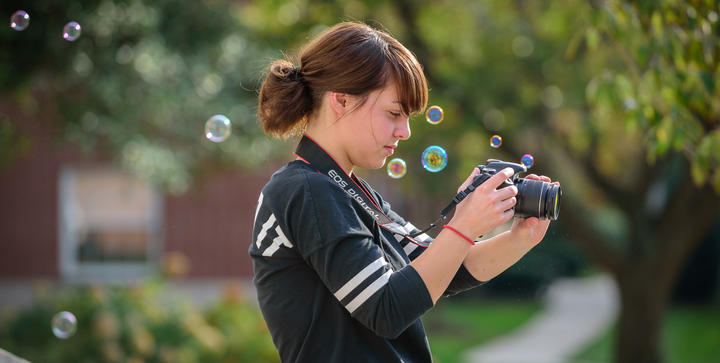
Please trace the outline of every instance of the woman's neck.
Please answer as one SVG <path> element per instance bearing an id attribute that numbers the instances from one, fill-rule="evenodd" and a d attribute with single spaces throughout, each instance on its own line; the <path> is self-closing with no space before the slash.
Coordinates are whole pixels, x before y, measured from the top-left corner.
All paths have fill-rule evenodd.
<path id="1" fill-rule="evenodd" d="M 322 129 L 316 128 L 308 127 L 305 134 L 323 148 L 348 175 L 352 175 L 353 166 L 341 143 L 332 129 L 327 127 Z"/>

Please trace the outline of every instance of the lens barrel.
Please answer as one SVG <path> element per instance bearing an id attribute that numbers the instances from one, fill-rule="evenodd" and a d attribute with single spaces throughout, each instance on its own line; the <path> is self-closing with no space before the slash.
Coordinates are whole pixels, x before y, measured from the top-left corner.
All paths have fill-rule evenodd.
<path id="1" fill-rule="evenodd" d="M 518 189 L 517 200 L 515 207 L 515 216 L 522 217 L 537 217 L 541 219 L 546 219 L 555 220 L 559 217 L 560 203 L 560 199 L 562 191 L 559 185 L 554 185 L 550 183 L 538 180 L 519 178 L 513 181 Z"/>

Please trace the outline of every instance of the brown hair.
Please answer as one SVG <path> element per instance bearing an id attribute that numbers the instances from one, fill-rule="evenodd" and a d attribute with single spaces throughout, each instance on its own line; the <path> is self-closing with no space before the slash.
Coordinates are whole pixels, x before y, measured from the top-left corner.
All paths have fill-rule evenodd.
<path id="1" fill-rule="evenodd" d="M 296 67 L 293 63 L 285 59 L 276 60 L 271 63 L 268 74 L 263 83 L 259 94 L 258 107 L 258 116 L 266 133 L 281 137 L 292 136 L 303 132 L 307 123 L 308 117 L 320 104 L 321 98 L 325 92 L 331 91 L 349 94 L 362 97 L 385 86 L 390 79 L 396 82 L 398 95 L 403 112 L 408 115 L 422 111 L 426 106 L 428 97 L 427 82 L 422 69 L 415 56 L 398 41 L 388 34 L 362 23 L 344 22 L 336 25 L 319 35 L 302 49 L 300 57 L 300 65 Z"/>

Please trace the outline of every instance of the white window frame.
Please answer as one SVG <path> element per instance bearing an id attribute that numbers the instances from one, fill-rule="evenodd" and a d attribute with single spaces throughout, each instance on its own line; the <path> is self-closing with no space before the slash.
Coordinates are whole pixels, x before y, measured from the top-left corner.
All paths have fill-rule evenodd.
<path id="1" fill-rule="evenodd" d="M 58 187 L 58 219 L 59 249 L 58 253 L 60 278 L 67 283 L 128 283 L 149 276 L 158 266 L 158 262 L 163 249 L 163 195 L 154 187 L 148 186 L 151 197 L 151 206 L 150 219 L 147 228 L 149 238 L 146 252 L 147 260 L 143 262 L 79 262 L 77 251 L 79 243 L 76 232 L 78 222 L 73 210 L 73 204 L 76 199 L 74 194 L 75 188 L 76 172 L 81 170 L 106 171 L 115 172 L 121 170 L 111 166 L 93 166 L 89 167 L 73 166 L 63 166 L 60 171 Z"/>

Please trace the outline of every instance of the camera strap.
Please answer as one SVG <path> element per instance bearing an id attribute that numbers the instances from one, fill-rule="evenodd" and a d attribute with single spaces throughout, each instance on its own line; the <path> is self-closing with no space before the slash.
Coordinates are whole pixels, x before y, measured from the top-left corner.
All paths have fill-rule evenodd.
<path id="1" fill-rule="evenodd" d="M 428 247 L 430 243 L 423 241 L 426 238 L 416 238 L 434 226 L 434 224 L 430 227 L 420 232 L 411 234 L 410 229 L 395 222 L 383 212 L 378 202 L 356 177 L 349 176 L 330 155 L 318 144 L 307 135 L 303 135 L 295 151 L 295 155 L 316 169 L 322 174 L 326 175 L 340 187 L 368 213 L 373 217 L 380 227 L 402 237 L 409 239 L 413 243 L 423 247 Z"/>

